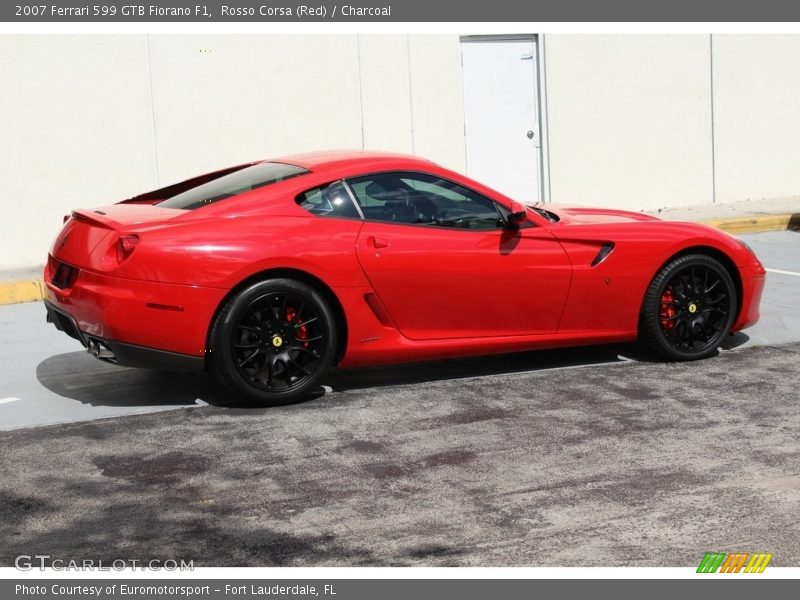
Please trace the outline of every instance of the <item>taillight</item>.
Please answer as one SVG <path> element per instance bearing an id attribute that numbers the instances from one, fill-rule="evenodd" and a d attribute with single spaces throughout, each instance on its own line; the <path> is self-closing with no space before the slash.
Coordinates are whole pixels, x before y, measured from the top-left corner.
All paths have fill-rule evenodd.
<path id="1" fill-rule="evenodd" d="M 129 257 L 135 249 L 139 242 L 139 237 L 136 235 L 124 235 L 119 238 L 117 246 L 117 258 L 119 263 L 121 263 Z"/>

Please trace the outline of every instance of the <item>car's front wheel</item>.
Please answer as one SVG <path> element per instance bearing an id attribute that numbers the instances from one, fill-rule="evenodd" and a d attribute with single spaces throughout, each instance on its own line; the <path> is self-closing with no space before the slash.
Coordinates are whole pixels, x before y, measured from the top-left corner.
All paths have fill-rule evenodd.
<path id="1" fill-rule="evenodd" d="M 250 403 L 267 406 L 290 403 L 305 397 L 317 388 L 321 379 L 334 361 L 336 349 L 336 322 L 329 304 L 317 290 L 301 282 L 288 279 L 273 279 L 257 282 L 247 287 L 228 300 L 216 319 L 210 334 L 210 363 L 215 374 L 237 397 Z"/>
<path id="2" fill-rule="evenodd" d="M 734 283 L 729 273 L 719 261 L 707 255 L 692 254 L 677 258 L 663 267 L 653 280 L 646 293 L 641 312 L 640 339 L 647 347 L 663 357 L 673 360 L 692 360 L 704 358 L 714 354 L 733 324 L 737 309 L 737 297 Z"/>

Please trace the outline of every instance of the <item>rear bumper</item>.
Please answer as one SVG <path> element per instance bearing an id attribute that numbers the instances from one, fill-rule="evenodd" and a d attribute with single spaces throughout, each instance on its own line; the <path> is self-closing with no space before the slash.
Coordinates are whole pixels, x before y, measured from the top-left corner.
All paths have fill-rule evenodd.
<path id="1" fill-rule="evenodd" d="M 113 340 L 105 339 L 90 335 L 81 331 L 74 317 L 45 300 L 45 306 L 47 313 L 47 321 L 53 323 L 57 329 L 80 341 L 90 354 L 103 361 L 122 366 L 174 371 L 181 371 L 201 373 L 205 371 L 205 359 L 201 356 L 193 356 L 145 347 Z"/>
<path id="2" fill-rule="evenodd" d="M 61 262 L 51 258 L 44 274 L 45 287 L 44 294 L 49 320 L 60 330 L 78 340 L 88 349 L 93 342 L 100 348 L 104 348 L 114 356 L 116 364 L 175 370 L 204 370 L 208 329 L 217 308 L 225 295 L 224 289 L 193 286 L 118 278 L 84 269 L 73 269 L 65 277 Z"/>

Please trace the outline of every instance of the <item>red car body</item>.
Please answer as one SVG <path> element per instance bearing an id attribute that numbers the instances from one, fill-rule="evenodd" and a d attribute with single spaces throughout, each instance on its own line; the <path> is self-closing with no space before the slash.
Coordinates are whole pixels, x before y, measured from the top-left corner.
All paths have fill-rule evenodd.
<path id="1" fill-rule="evenodd" d="M 636 340 L 642 304 L 648 286 L 664 264 L 683 253 L 699 251 L 722 262 L 735 282 L 738 302 L 732 330 L 740 330 L 757 322 L 765 271 L 754 255 L 737 239 L 707 226 L 686 222 L 667 222 L 643 214 L 607 209 L 544 205 L 559 221 L 526 207 L 523 228 L 468 231 L 348 218 L 325 218 L 311 214 L 296 202 L 298 195 L 317 186 L 370 173 L 402 171 L 428 173 L 474 191 L 513 212 L 523 208 L 511 199 L 475 181 L 423 159 L 396 154 L 349 151 L 296 155 L 271 161 L 305 168 L 309 172 L 192 210 L 161 208 L 157 202 L 238 168 L 217 172 L 99 209 L 73 211 L 51 249 L 45 273 L 46 299 L 51 321 L 97 351 L 109 345 L 118 364 L 204 370 L 210 330 L 221 305 L 246 282 L 269 276 L 295 277 L 325 292 L 341 324 L 337 362 L 343 368 L 378 364 L 588 344 Z"/>

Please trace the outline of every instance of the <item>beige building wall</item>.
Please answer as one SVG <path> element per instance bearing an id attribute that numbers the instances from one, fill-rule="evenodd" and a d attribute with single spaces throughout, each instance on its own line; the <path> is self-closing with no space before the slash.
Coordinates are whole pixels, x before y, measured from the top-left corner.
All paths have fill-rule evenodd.
<path id="1" fill-rule="evenodd" d="M 49 245 L 61 226 L 62 216 L 74 208 L 103 205 L 222 166 L 283 154 L 329 148 L 369 148 L 418 153 L 455 168 L 463 169 L 464 143 L 458 36 L 254 35 L 177 35 L 49 36 L 0 36 L 0 78 L 4 83 L 0 104 L 0 201 L 8 218 L 0 221 L 0 269 L 22 268 L 44 263 Z"/>
<path id="2" fill-rule="evenodd" d="M 800 195 L 800 35 L 714 35 L 713 39 L 717 200 L 725 202 L 746 199 L 782 197 Z"/>
<path id="3" fill-rule="evenodd" d="M 554 201 L 618 207 L 635 210 L 712 202 L 711 105 L 709 36 L 700 35 L 546 35 L 545 40 L 547 121 L 549 149 L 550 197 Z"/>
<path id="4" fill-rule="evenodd" d="M 225 165 L 309 149 L 360 147 L 417 153 L 461 172 L 465 167 L 464 115 L 459 35 L 335 35 L 0 35 L 0 205 L 6 218 L 0 220 L 0 271 L 42 264 L 64 214 L 77 207 L 100 206 Z M 734 35 L 680 35 L 558 35 L 539 37 L 545 69 L 540 72 L 544 105 L 545 198 L 637 210 L 711 202 L 715 186 L 717 202 L 800 194 L 800 170 L 796 166 L 800 136 L 800 36 Z M 715 163 L 712 169 L 712 83 Z"/>
<path id="5" fill-rule="evenodd" d="M 43 264 L 50 244 L 62 224 L 62 217 L 73 208 L 101 204 L 128 196 L 154 184 L 154 164 L 148 89 L 147 64 L 144 37 L 120 36 L 20 36 L 2 35 L 0 42 L 0 159 L 0 270 Z"/>

